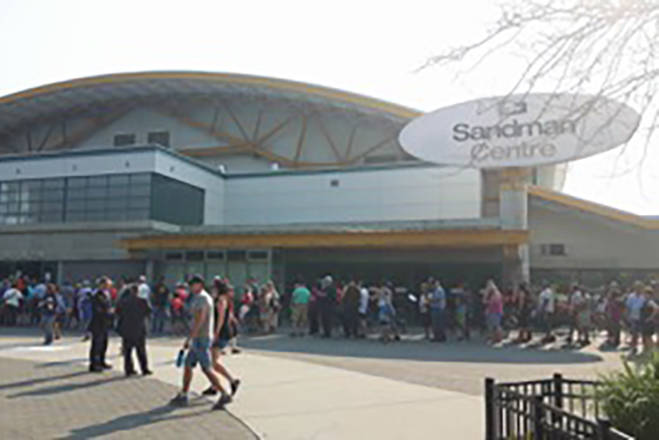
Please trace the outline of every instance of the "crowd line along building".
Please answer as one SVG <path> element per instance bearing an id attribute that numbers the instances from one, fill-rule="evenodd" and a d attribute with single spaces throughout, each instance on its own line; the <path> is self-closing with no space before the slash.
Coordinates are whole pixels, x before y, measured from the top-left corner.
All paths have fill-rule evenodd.
<path id="1" fill-rule="evenodd" d="M 309 282 L 329 272 L 339 279 L 353 277 L 370 282 L 389 280 L 412 287 L 430 275 L 451 284 L 462 280 L 477 286 L 490 276 L 506 284 L 522 279 L 580 280 L 594 286 L 616 277 L 647 276 L 659 270 L 659 220 L 637 216 L 562 194 L 567 164 L 510 171 L 447 167 L 424 163 L 402 151 L 397 134 L 419 111 L 348 92 L 308 84 L 256 76 L 192 72 L 146 72 L 91 77 L 42 86 L 0 98 L 0 278 L 20 271 L 37 276 L 50 272 L 54 278 L 76 280 L 100 275 L 165 277 L 171 284 L 191 273 L 228 275 L 238 287 L 249 277 L 274 280 L 284 287 L 300 276 Z"/>

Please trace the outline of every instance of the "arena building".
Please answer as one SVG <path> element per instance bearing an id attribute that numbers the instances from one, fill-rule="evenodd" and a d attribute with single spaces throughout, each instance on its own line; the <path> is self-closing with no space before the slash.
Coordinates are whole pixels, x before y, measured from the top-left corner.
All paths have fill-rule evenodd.
<path id="1" fill-rule="evenodd" d="M 243 75 L 188 72 L 149 72 L 92 77 L 43 86 L 0 98 L 0 277 L 19 271 L 37 276 L 48 272 L 60 280 L 101 275 L 166 277 L 171 283 L 191 273 L 228 275 L 238 286 L 250 277 L 275 279 L 284 286 L 300 275 L 309 281 L 329 272 L 340 278 L 355 277 L 370 281 L 388 279 L 410 286 L 431 275 L 452 283 L 463 279 L 477 285 L 490 275 L 507 283 L 523 278 L 558 277 L 596 283 L 621 274 L 659 271 L 659 220 L 641 217 L 563 195 L 566 165 L 509 171 L 462 169 L 424 163 L 405 153 L 397 142 L 401 127 L 421 113 L 412 109 L 347 92 L 297 82 Z M 510 209 L 508 197 L 523 197 L 522 209 Z"/>

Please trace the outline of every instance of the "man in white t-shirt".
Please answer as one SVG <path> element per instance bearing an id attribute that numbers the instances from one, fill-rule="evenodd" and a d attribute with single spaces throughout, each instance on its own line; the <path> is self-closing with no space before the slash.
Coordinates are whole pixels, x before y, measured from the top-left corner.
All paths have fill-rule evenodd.
<path id="1" fill-rule="evenodd" d="M 7 317 L 6 319 L 7 325 L 12 326 L 16 325 L 18 313 L 20 308 L 20 302 L 23 298 L 22 293 L 17 288 L 17 284 L 15 283 L 6 291 L 2 297 L 2 302 L 4 303 Z"/>
<path id="2" fill-rule="evenodd" d="M 219 391 L 220 397 L 212 409 L 219 410 L 224 409 L 225 405 L 231 402 L 231 397 L 222 386 L 212 367 L 210 352 L 213 337 L 214 321 L 214 308 L 213 299 L 205 290 L 203 276 L 195 275 L 189 280 L 190 292 L 194 296 L 191 302 L 191 311 L 193 315 L 193 321 L 189 336 L 184 342 L 183 349 L 188 351 L 185 360 L 182 389 L 169 403 L 178 406 L 188 406 L 188 394 L 193 375 L 193 369 L 198 363 L 203 372 L 211 383 L 214 390 Z"/>
<path id="3" fill-rule="evenodd" d="M 549 283 L 545 281 L 543 284 L 543 289 L 539 296 L 539 309 L 545 331 L 545 336 L 542 341 L 544 343 L 554 342 L 555 338 L 552 333 L 553 329 L 553 317 L 555 310 L 555 295 Z"/>
<path id="4" fill-rule="evenodd" d="M 368 307 L 370 299 L 370 294 L 368 289 L 361 282 L 358 284 L 360 292 L 360 295 L 358 311 L 359 317 L 359 337 L 366 337 Z"/>
<path id="5" fill-rule="evenodd" d="M 579 287 L 577 283 L 572 284 L 572 288 L 569 300 L 570 312 L 570 325 L 568 335 L 566 341 L 569 344 L 571 344 L 573 340 L 573 335 L 574 331 L 578 329 L 577 318 L 579 312 L 583 304 L 584 304 L 585 298 Z"/>

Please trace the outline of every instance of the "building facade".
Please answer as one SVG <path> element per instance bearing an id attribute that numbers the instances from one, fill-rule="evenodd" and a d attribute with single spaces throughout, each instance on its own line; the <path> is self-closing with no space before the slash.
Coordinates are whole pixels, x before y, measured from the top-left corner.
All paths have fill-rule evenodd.
<path id="1" fill-rule="evenodd" d="M 509 284 L 533 274 L 545 276 L 576 268 L 602 272 L 618 269 L 654 270 L 652 259 L 656 222 L 649 220 L 641 226 L 609 217 L 611 213 L 578 204 L 560 193 L 565 177 L 565 165 L 507 172 L 452 168 L 423 163 L 405 153 L 396 140 L 401 127 L 420 113 L 408 108 L 349 93 L 302 83 L 250 76 L 187 72 L 152 72 L 87 78 L 49 85 L 0 98 L 0 277 L 20 271 L 39 276 L 48 271 L 59 279 L 77 279 L 105 274 L 117 277 L 146 274 L 173 282 L 193 273 L 228 275 L 238 286 L 248 278 L 275 279 L 283 285 L 300 276 L 310 281 L 328 272 L 340 278 L 356 277 L 371 282 L 386 279 L 413 286 L 427 276 L 443 277 L 448 283 L 464 280 L 477 284 L 492 276 Z M 591 232 L 607 250 L 609 226 L 629 245 L 617 247 L 620 252 L 642 242 L 644 256 L 589 256 L 583 247 Z"/>

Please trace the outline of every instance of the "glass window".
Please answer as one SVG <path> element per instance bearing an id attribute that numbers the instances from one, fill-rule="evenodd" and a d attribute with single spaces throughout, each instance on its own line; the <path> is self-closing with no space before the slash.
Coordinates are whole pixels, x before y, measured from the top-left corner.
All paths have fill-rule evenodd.
<path id="1" fill-rule="evenodd" d="M 86 189 L 84 188 L 79 188 L 75 187 L 73 188 L 68 188 L 67 191 L 67 199 L 84 199 L 86 196 Z"/>
<path id="2" fill-rule="evenodd" d="M 103 175 L 99 176 L 90 176 L 88 179 L 88 186 L 93 187 L 107 187 L 108 177 L 109 176 Z"/>
<path id="3" fill-rule="evenodd" d="M 66 221 L 69 222 L 81 222 L 85 221 L 85 215 L 84 211 L 75 211 L 73 212 L 67 212 L 66 217 Z"/>
<path id="4" fill-rule="evenodd" d="M 73 177 L 68 179 L 68 187 L 71 188 L 82 188 L 87 186 L 87 177 Z"/>
<path id="5" fill-rule="evenodd" d="M 190 252 L 186 252 L 186 260 L 189 261 L 201 261 L 204 259 L 204 255 L 203 251 L 188 251 Z"/>
<path id="6" fill-rule="evenodd" d="M 92 199 L 96 199 L 105 198 L 107 195 L 107 188 L 105 187 L 88 187 L 86 190 L 86 197 Z"/>
<path id="7" fill-rule="evenodd" d="M 128 200 L 124 198 L 118 198 L 116 199 L 109 199 L 106 201 L 106 205 L 105 205 L 107 210 L 124 210 L 127 208 L 128 204 Z"/>
<path id="8" fill-rule="evenodd" d="M 44 211 L 61 211 L 63 208 L 63 204 L 60 202 L 54 201 L 56 202 L 47 201 L 43 201 L 41 204 L 41 210 Z"/>
<path id="9" fill-rule="evenodd" d="M 62 189 L 47 189 L 49 190 L 44 189 L 40 194 L 40 198 L 53 201 L 56 200 L 62 200 L 64 197 L 64 190 Z"/>
<path id="10" fill-rule="evenodd" d="M 145 186 L 139 185 L 141 186 L 132 185 L 134 186 L 131 186 L 129 191 L 131 196 L 148 196 L 151 194 L 151 190 L 150 186 L 146 185 Z"/>
<path id="11" fill-rule="evenodd" d="M 40 221 L 46 223 L 56 222 L 60 222 L 64 219 L 63 218 L 62 212 L 42 212 L 40 215 Z"/>
<path id="12" fill-rule="evenodd" d="M 147 173 L 138 173 L 136 174 L 132 174 L 130 177 L 130 185 L 149 184 L 151 181 L 151 174 Z"/>
<path id="13" fill-rule="evenodd" d="M 51 179 L 43 179 L 43 185 L 44 189 L 63 189 L 65 186 L 65 179 L 63 178 L 55 178 Z"/>
<path id="14" fill-rule="evenodd" d="M 68 200 L 66 205 L 68 210 L 74 211 L 79 210 L 81 211 L 85 209 L 86 204 L 84 199 L 71 199 L 73 200 Z"/>
<path id="15" fill-rule="evenodd" d="M 127 211 L 127 219 L 130 220 L 144 220 L 149 218 L 149 210 L 142 210 L 136 209 L 134 210 L 132 209 Z"/>
<path id="16" fill-rule="evenodd" d="M 117 175 L 111 175 L 109 178 L 109 183 L 111 186 L 122 185 L 129 185 L 130 181 L 130 176 L 127 174 L 121 174 Z"/>
<path id="17" fill-rule="evenodd" d="M 106 218 L 106 213 L 103 211 L 87 211 L 85 216 L 85 220 L 88 221 L 104 221 Z"/>
<path id="18" fill-rule="evenodd" d="M 106 200 L 102 199 L 90 199 L 86 201 L 86 209 L 89 211 L 104 211 L 105 209 L 106 204 Z"/>
<path id="19" fill-rule="evenodd" d="M 127 186 L 109 186 L 107 194 L 109 198 L 125 198 L 128 196 L 129 192 L 129 187 Z"/>
<path id="20" fill-rule="evenodd" d="M 127 219 L 127 212 L 124 210 L 108 210 L 106 213 L 106 219 L 109 221 L 123 221 Z"/>
<path id="21" fill-rule="evenodd" d="M 128 198 L 128 204 L 129 208 L 137 208 L 146 209 L 150 207 L 150 198 L 148 197 L 136 197 L 132 198 Z"/>

